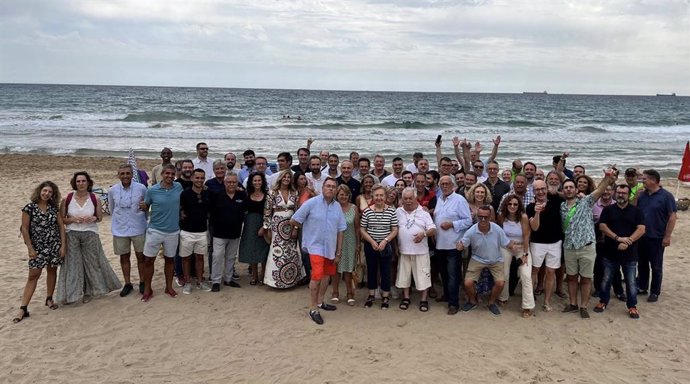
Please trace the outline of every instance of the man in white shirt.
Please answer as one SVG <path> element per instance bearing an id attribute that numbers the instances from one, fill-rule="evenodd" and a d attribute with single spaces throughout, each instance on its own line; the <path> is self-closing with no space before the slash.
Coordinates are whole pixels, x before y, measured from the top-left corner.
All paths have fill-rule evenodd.
<path id="1" fill-rule="evenodd" d="M 385 177 L 381 180 L 381 184 L 385 186 L 390 187 L 394 186 L 396 181 L 402 177 L 402 173 L 404 169 L 403 160 L 399 157 L 393 158 L 392 165 L 393 173 Z"/>
<path id="2" fill-rule="evenodd" d="M 204 170 L 206 177 L 206 181 L 214 177 L 213 168 L 213 163 L 214 159 L 208 157 L 209 148 L 207 144 L 203 142 L 196 143 L 197 158 L 193 159 L 194 169 L 200 168 Z"/>
<path id="3" fill-rule="evenodd" d="M 321 194 L 324 181 L 325 181 L 326 177 L 321 171 L 321 159 L 318 155 L 314 155 L 310 157 L 310 167 L 311 171 L 305 175 L 310 184 L 314 189 L 317 194 Z"/>

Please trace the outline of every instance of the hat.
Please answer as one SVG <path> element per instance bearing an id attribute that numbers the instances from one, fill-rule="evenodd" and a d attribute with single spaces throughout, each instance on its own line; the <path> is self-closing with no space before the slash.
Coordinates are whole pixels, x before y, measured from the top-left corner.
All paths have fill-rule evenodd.
<path id="1" fill-rule="evenodd" d="M 629 168 L 625 170 L 625 176 L 637 176 L 637 170 L 634 168 Z"/>

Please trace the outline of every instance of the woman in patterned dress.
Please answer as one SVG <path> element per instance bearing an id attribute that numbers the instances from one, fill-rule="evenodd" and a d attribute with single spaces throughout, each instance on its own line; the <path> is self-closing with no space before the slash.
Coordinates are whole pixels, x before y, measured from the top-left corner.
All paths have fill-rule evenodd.
<path id="1" fill-rule="evenodd" d="M 288 223 L 297 208 L 298 196 L 291 179 L 291 170 L 283 170 L 278 177 L 278 182 L 266 198 L 264 213 L 264 223 L 259 236 L 263 236 L 265 231 L 271 230 L 271 241 L 264 279 L 264 283 L 272 287 L 282 289 L 294 287 L 305 277 L 305 271 L 302 264 L 301 255 L 296 236 L 292 237 L 292 226 Z"/>
<path id="2" fill-rule="evenodd" d="M 21 301 L 20 312 L 12 321 L 17 323 L 29 316 L 28 305 L 34 293 L 43 268 L 47 268 L 47 294 L 45 305 L 52 309 L 58 309 L 52 298 L 57 278 L 57 267 L 63 262 L 66 249 L 65 232 L 61 216 L 59 215 L 58 204 L 60 200 L 60 193 L 56 184 L 50 181 L 46 181 L 39 184 L 34 190 L 31 196 L 30 201 L 22 210 L 22 219 L 21 232 L 24 242 L 27 247 L 29 259 L 28 263 L 29 269 L 28 279 L 25 286 Z"/>
<path id="3" fill-rule="evenodd" d="M 359 231 L 360 219 L 360 215 L 359 211 L 354 204 L 350 203 L 351 197 L 351 191 L 346 185 L 342 184 L 337 189 L 336 199 L 340 204 L 347 223 L 347 228 L 344 234 L 342 248 L 342 255 L 337 266 L 337 273 L 333 276 L 332 285 L 332 301 L 336 303 L 339 302 L 339 285 L 341 273 L 345 282 L 347 293 L 347 304 L 351 306 L 355 304 L 354 295 L 354 286 L 352 282 L 352 274 L 355 268 L 355 264 L 360 256 L 360 235 Z"/>
<path id="4" fill-rule="evenodd" d="M 60 269 L 56 297 L 57 301 L 68 304 L 80 301 L 87 302 L 94 297 L 105 295 L 110 292 L 121 288 L 121 283 L 108 261 L 104 252 L 99 236 L 97 223 L 102 221 L 102 211 L 100 201 L 92 194 L 93 181 L 86 171 L 75 172 L 70 182 L 74 192 L 70 193 L 62 202 L 60 210 L 67 233 L 67 255 L 65 261 Z"/>

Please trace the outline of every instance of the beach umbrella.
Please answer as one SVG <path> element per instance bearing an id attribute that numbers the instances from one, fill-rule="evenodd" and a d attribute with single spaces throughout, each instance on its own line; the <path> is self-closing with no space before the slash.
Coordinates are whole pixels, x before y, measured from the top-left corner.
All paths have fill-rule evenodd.
<path id="1" fill-rule="evenodd" d="M 134 154 L 134 152 L 132 148 L 129 149 L 128 164 L 132 166 L 133 180 L 139 183 L 141 183 L 136 162 L 136 158 Z"/>

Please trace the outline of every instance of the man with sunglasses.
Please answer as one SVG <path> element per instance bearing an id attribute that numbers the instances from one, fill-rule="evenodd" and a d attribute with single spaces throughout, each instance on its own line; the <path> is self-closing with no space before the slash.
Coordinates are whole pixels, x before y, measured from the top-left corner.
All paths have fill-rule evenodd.
<path id="1" fill-rule="evenodd" d="M 213 165 L 214 159 L 208 157 L 209 149 L 208 145 L 204 142 L 200 142 L 196 144 L 197 157 L 191 161 L 193 162 L 194 169 L 200 168 L 204 170 L 206 176 L 206 180 L 213 178 Z"/>

